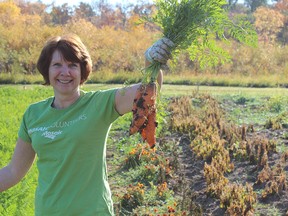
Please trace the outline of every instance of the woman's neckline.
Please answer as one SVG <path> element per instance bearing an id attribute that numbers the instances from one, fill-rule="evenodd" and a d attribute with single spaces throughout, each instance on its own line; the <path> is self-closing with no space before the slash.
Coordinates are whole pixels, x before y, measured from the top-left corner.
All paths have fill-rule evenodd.
<path id="1" fill-rule="evenodd" d="M 62 110 L 66 110 L 72 107 L 80 101 L 80 98 L 81 100 L 83 93 L 84 95 L 84 92 L 80 90 L 80 94 L 79 95 L 76 99 L 66 106 L 60 107 L 62 106 L 57 105 L 59 106 L 56 105 L 55 107 L 55 98 L 56 100 L 55 96 L 51 98 L 53 99 L 52 100 L 50 104 L 51 109 L 60 111 Z"/>

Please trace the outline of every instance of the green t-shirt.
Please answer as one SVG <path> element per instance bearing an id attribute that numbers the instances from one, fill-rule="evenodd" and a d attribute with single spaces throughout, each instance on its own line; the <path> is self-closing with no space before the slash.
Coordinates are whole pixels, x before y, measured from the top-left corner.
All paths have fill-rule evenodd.
<path id="1" fill-rule="evenodd" d="M 30 105 L 24 115 L 19 132 L 19 136 L 22 140 L 31 143 L 37 155 L 37 166 L 39 171 L 38 182 L 35 198 L 35 215 L 44 216 L 90 216 L 94 215 L 99 216 L 113 215 L 113 205 L 110 190 L 107 179 L 106 154 L 106 142 L 111 123 L 116 120 L 119 116 L 114 106 L 116 89 L 93 92 L 81 92 L 81 97 L 73 104 L 65 109 L 57 109 L 50 107 L 53 101 L 53 97 L 43 101 Z"/>

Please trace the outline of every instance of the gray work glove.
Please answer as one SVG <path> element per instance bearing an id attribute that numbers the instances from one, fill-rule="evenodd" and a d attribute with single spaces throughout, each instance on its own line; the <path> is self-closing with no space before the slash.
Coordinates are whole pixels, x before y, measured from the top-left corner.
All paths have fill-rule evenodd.
<path id="1" fill-rule="evenodd" d="M 151 63 L 154 63 L 155 61 L 159 62 L 163 64 L 166 64 L 169 58 L 170 59 L 172 56 L 170 50 L 174 47 L 174 43 L 172 41 L 165 37 L 163 37 L 157 41 L 150 47 L 146 50 L 145 55 L 146 59 Z"/>

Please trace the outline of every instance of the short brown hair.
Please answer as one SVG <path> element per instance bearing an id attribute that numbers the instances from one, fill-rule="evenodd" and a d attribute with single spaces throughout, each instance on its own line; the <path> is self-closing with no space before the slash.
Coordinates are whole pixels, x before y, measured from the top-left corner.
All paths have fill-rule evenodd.
<path id="1" fill-rule="evenodd" d="M 42 75 L 45 81 L 44 85 L 50 85 L 49 76 L 49 68 L 52 58 L 52 56 L 55 50 L 60 51 L 66 61 L 74 62 L 80 64 L 81 72 L 81 85 L 87 80 L 89 75 L 92 70 L 92 63 L 90 55 L 86 47 L 78 36 L 73 34 L 68 35 L 60 36 L 53 37 L 48 40 L 42 50 L 37 63 L 37 68 Z"/>

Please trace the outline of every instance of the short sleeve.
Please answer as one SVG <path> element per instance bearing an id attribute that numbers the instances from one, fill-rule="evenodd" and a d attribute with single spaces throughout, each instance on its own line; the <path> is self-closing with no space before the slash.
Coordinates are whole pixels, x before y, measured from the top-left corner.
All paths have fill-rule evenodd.
<path id="1" fill-rule="evenodd" d="M 101 97 L 100 101 L 102 101 L 101 107 L 106 111 L 103 112 L 104 116 L 104 118 L 110 121 L 111 123 L 117 119 L 120 115 L 117 111 L 115 107 L 115 100 L 117 89 L 111 89 L 107 90 L 101 91 L 100 97 Z"/>
<path id="2" fill-rule="evenodd" d="M 18 130 L 18 135 L 22 140 L 26 142 L 31 143 L 31 138 L 28 133 L 27 125 L 28 119 L 29 107 L 25 112 L 22 118 L 22 121 L 20 125 L 19 132 Z"/>

